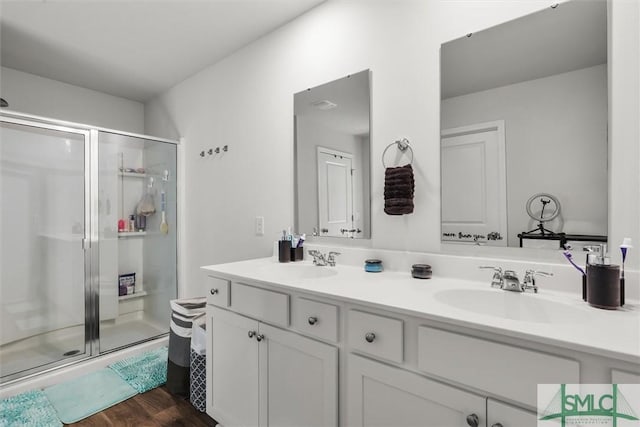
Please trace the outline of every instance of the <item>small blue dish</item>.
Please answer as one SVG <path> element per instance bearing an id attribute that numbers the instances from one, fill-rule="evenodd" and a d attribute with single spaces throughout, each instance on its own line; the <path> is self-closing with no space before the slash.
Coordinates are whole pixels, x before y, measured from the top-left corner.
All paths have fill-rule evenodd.
<path id="1" fill-rule="evenodd" d="M 368 272 L 375 273 L 382 272 L 383 270 L 383 265 L 381 260 L 377 259 L 369 259 L 365 260 L 365 271 Z"/>

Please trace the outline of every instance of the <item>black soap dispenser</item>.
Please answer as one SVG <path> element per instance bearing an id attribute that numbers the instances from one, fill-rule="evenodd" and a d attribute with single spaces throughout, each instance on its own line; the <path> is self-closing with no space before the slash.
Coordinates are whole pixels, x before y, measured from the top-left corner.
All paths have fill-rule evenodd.
<path id="1" fill-rule="evenodd" d="M 607 255 L 607 244 L 601 244 L 595 254 L 587 257 L 588 261 L 586 269 L 586 292 L 586 296 L 588 304 L 594 307 L 611 310 L 616 309 L 622 305 L 621 293 L 622 293 L 620 273 L 620 266 L 611 264 Z"/>

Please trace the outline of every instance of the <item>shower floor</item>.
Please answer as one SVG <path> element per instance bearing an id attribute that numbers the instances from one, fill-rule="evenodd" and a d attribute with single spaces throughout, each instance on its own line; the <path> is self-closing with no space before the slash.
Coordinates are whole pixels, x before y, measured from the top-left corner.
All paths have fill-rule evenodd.
<path id="1" fill-rule="evenodd" d="M 4 379 L 9 376 L 25 371 L 51 364 L 69 362 L 85 356 L 84 324 L 50 332 L 0 346 L 0 378 Z M 122 322 L 102 322 L 100 331 L 101 335 L 100 346 L 102 352 L 122 347 L 166 333 L 168 328 L 163 329 L 144 319 L 132 319 Z"/>

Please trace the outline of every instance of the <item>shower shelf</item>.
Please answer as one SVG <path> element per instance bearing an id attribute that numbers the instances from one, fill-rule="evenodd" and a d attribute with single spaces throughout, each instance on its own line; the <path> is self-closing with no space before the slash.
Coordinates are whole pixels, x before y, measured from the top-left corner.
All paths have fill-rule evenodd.
<path id="1" fill-rule="evenodd" d="M 120 296 L 118 296 L 118 300 L 120 301 L 133 299 L 143 297 L 149 294 L 145 291 L 140 291 L 132 294 Z"/>
<path id="2" fill-rule="evenodd" d="M 148 233 L 145 231 L 137 231 L 135 232 L 118 232 L 118 238 L 141 237 L 144 236 Z"/>

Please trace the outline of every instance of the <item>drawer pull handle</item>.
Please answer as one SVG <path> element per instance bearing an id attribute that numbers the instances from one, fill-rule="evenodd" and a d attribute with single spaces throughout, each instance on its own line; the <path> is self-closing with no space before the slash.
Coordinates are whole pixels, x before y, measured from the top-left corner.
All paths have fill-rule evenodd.
<path id="1" fill-rule="evenodd" d="M 219 292 L 218 289 L 212 288 L 210 291 L 211 295 L 219 294 L 217 293 Z"/>
<path id="2" fill-rule="evenodd" d="M 503 425 L 502 424 L 498 422 L 499 423 L 495 423 L 490 427 L 503 427 Z"/>
<path id="3" fill-rule="evenodd" d="M 248 331 L 248 336 L 249 338 L 253 338 L 256 334 L 256 332 L 254 331 Z"/>
<path id="4" fill-rule="evenodd" d="M 365 335 L 365 339 L 368 343 L 372 343 L 375 339 L 376 337 L 375 333 L 371 332 L 370 332 Z"/>
<path id="5" fill-rule="evenodd" d="M 467 424 L 471 427 L 478 427 L 479 425 L 479 419 L 478 417 L 474 412 L 466 417 Z"/>
<path id="6" fill-rule="evenodd" d="M 317 324 L 318 320 L 318 318 L 316 317 L 309 317 L 308 320 L 309 325 L 310 325 L 314 326 L 313 325 Z"/>
<path id="7" fill-rule="evenodd" d="M 256 339 L 259 343 L 260 342 L 265 338 L 264 334 L 258 334 L 256 335 Z"/>

